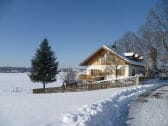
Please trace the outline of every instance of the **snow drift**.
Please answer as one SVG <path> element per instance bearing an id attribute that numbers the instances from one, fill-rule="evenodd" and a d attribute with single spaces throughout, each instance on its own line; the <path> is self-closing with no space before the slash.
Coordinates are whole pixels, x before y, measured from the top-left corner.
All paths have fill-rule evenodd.
<path id="1" fill-rule="evenodd" d="M 127 89 L 125 89 L 118 93 L 113 95 L 111 98 L 107 99 L 91 105 L 86 105 L 76 114 L 68 114 L 63 117 L 64 126 L 115 126 L 124 125 L 125 122 L 126 124 L 128 106 L 129 104 L 134 98 L 147 91 L 150 90 L 160 87 L 162 85 L 146 85 L 142 86 L 138 86 L 133 88 Z"/>

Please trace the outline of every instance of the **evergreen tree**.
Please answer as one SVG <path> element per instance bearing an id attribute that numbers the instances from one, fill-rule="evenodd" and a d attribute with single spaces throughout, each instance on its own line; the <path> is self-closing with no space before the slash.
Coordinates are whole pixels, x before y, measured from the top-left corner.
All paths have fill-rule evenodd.
<path id="1" fill-rule="evenodd" d="M 112 48 L 117 49 L 117 42 L 116 41 L 112 44 Z"/>
<path id="2" fill-rule="evenodd" d="M 56 76 L 58 73 L 58 61 L 55 61 L 58 59 L 55 57 L 55 53 L 51 50 L 51 48 L 48 43 L 48 40 L 46 39 L 45 38 L 41 44 L 40 43 L 40 48 L 38 48 L 35 55 L 32 60 L 32 68 L 29 76 L 32 81 L 35 82 L 39 82 L 43 83 L 43 87 L 45 90 L 45 86 L 48 82 L 49 83 L 56 81 Z"/>

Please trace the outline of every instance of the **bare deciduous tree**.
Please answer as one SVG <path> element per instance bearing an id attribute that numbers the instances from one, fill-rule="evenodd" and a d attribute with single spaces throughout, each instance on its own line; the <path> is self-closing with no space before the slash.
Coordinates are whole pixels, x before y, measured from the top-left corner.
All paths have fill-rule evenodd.
<path id="1" fill-rule="evenodd" d="M 164 56 L 165 52 L 164 54 L 164 48 L 162 43 L 161 42 L 161 37 L 159 33 L 160 33 L 160 32 L 153 30 L 153 27 L 151 23 L 147 21 L 141 28 L 140 31 L 139 37 L 141 38 L 141 42 L 143 45 L 144 52 L 145 56 L 146 63 L 148 63 L 148 66 L 152 69 L 155 74 L 157 70 L 158 72 L 158 69 L 161 65 L 161 58 Z"/>
<path id="2" fill-rule="evenodd" d="M 69 82 L 76 80 L 76 78 L 75 80 L 76 75 L 74 71 L 70 70 L 71 71 L 64 72 L 60 72 L 59 76 L 60 78 L 63 82 L 63 86 L 68 86 L 66 85 L 71 83 Z"/>
<path id="3" fill-rule="evenodd" d="M 125 67 L 121 66 L 123 67 L 119 67 L 119 64 L 121 64 L 121 59 L 116 56 L 117 55 L 112 54 L 108 54 L 107 57 L 108 61 L 107 59 L 107 64 L 109 64 L 109 70 L 112 72 L 110 74 L 114 73 L 116 81 L 117 80 L 119 75 L 120 74 L 122 73 L 119 73 L 119 69 L 123 69 Z"/>
<path id="4" fill-rule="evenodd" d="M 146 65 L 146 67 L 151 69 L 154 71 L 155 71 L 161 66 L 166 63 L 167 65 L 168 63 L 167 57 L 168 53 L 168 0 L 160 0 L 150 11 L 148 15 L 147 19 L 143 26 L 141 26 L 137 33 L 129 32 L 125 33 L 122 37 L 121 39 L 120 39 L 116 42 L 114 47 L 118 47 L 116 48 L 121 52 L 128 52 L 132 51 L 144 56 L 144 62 Z"/>
<path id="5" fill-rule="evenodd" d="M 163 45 L 166 50 L 168 51 L 168 0 L 161 0 L 157 5 L 150 10 L 149 15 L 147 21 L 148 22 L 150 22 L 150 24 L 153 29 L 153 31 L 157 31 L 157 32 L 160 36 L 160 43 L 161 41 Z"/>
<path id="6" fill-rule="evenodd" d="M 128 32 L 124 34 L 122 38 L 121 36 L 121 40 L 120 38 L 117 42 L 118 51 L 119 50 L 122 52 L 132 52 L 132 51 L 136 52 L 140 54 L 141 52 L 140 46 L 136 43 L 139 43 L 139 39 L 135 33 L 131 32 Z"/>

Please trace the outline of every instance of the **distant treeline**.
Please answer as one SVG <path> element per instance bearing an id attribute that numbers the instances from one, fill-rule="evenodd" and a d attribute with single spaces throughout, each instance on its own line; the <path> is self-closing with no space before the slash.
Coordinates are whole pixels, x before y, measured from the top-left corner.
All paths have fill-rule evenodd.
<path id="1" fill-rule="evenodd" d="M 31 71 L 31 67 L 0 67 L 0 73 L 19 73 L 30 72 Z M 78 68 L 62 68 L 61 67 L 60 72 L 68 72 L 72 71 L 81 72 L 86 71 L 86 69 Z"/>
<path id="2" fill-rule="evenodd" d="M 0 67 L 0 73 L 19 73 L 30 72 L 31 68 L 21 67 Z"/>

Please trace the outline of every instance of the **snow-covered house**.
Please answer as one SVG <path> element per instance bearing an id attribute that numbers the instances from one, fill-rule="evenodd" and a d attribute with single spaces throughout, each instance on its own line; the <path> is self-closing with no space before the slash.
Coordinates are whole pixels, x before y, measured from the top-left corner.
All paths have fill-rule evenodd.
<path id="1" fill-rule="evenodd" d="M 112 79 L 116 77 L 116 73 L 119 79 L 120 78 L 126 78 L 130 76 L 138 75 L 142 75 L 144 72 L 144 66 L 142 62 L 143 61 L 143 57 L 133 52 L 125 53 L 121 53 L 112 47 L 103 45 L 102 47 L 101 47 L 92 54 L 82 62 L 79 64 L 82 66 L 87 66 L 87 73 L 85 76 L 81 76 L 81 78 L 92 78 L 103 79 L 107 80 L 108 79 Z"/>

